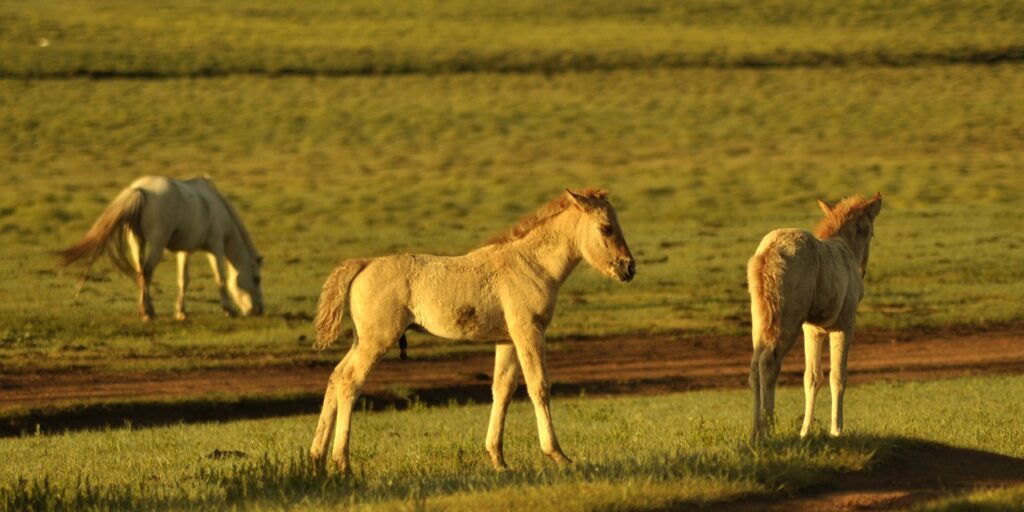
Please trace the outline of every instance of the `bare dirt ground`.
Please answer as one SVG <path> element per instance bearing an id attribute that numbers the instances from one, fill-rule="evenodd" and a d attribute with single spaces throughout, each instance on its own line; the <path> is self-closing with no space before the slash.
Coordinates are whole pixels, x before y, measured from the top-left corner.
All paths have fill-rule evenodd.
<path id="1" fill-rule="evenodd" d="M 36 430 L 47 431 L 131 424 L 140 426 L 189 421 L 216 421 L 317 411 L 332 365 L 274 365 L 173 372 L 107 373 L 67 372 L 0 376 L 0 411 L 25 410 L 0 422 L 0 436 Z M 700 389 L 746 387 L 751 342 L 745 337 L 678 334 L 557 341 L 549 344 L 549 369 L 555 394 L 653 394 Z M 775 501 L 755 500 L 724 504 L 717 508 L 737 510 L 877 510 L 901 508 L 963 489 L 1024 483 L 1024 459 L 914 441 L 873 471 L 841 477 L 834 486 Z M 849 358 L 852 383 L 882 380 L 920 380 L 979 374 L 1024 374 L 1024 325 L 977 332 L 957 329 L 859 332 Z M 409 360 L 387 358 L 372 372 L 364 393 L 371 407 L 408 404 L 411 398 L 427 403 L 489 401 L 493 359 L 489 352 L 418 358 L 416 345 L 412 345 Z M 802 383 L 803 355 L 799 345 L 785 358 L 781 385 Z"/>
<path id="2" fill-rule="evenodd" d="M 736 336 L 701 336 L 679 334 L 549 342 L 549 370 L 555 394 L 650 394 L 701 389 L 746 387 L 751 349 L 748 338 Z M 101 373 L 85 371 L 0 375 L 0 411 L 102 402 L 190 399 L 216 401 L 215 396 L 301 395 L 322 393 L 332 369 L 329 364 L 252 366 L 173 372 L 135 372 Z M 920 380 L 977 374 L 1024 373 L 1024 325 L 982 332 L 950 330 L 910 331 L 868 331 L 859 333 L 850 356 L 850 378 L 853 383 L 883 380 Z M 383 360 L 371 374 L 363 394 L 373 401 L 388 403 L 414 395 L 426 403 L 472 400 L 489 401 L 493 359 L 491 352 L 418 358 L 413 344 L 408 361 L 393 357 Z M 803 354 L 799 343 L 785 359 L 781 385 L 802 383 Z"/>

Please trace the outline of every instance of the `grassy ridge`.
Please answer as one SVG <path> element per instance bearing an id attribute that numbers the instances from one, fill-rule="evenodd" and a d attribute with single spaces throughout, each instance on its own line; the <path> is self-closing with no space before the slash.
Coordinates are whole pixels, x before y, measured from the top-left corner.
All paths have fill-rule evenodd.
<path id="1" fill-rule="evenodd" d="M 311 438 L 315 416 L 219 424 L 178 426 L 138 431 L 120 430 L 0 440 L 8 464 L 0 465 L 0 503 L 8 508 L 61 504 L 74 508 L 223 507 L 229 505 L 275 509 L 286 505 L 321 509 L 343 503 L 353 506 L 397 509 L 420 506 L 450 510 L 505 508 L 528 510 L 558 502 L 561 510 L 590 510 L 601 507 L 647 509 L 706 503 L 748 495 L 779 495 L 823 483 L 839 472 L 857 471 L 876 463 L 907 437 L 1018 457 L 1024 456 L 1024 437 L 1014 421 L 1020 416 L 1024 377 L 958 379 L 925 383 L 877 384 L 852 387 L 847 404 L 848 437 L 838 440 L 816 438 L 804 443 L 795 438 L 802 409 L 802 392 L 794 388 L 779 390 L 781 438 L 754 449 L 746 443 L 748 392 L 720 391 L 649 397 L 557 400 L 554 409 L 562 444 L 577 461 L 571 469 L 559 470 L 544 461 L 537 448 L 532 406 L 523 402 L 512 403 L 505 449 L 513 471 L 497 475 L 490 467 L 482 447 L 487 415 L 487 405 L 422 408 L 401 412 L 357 413 L 354 422 L 352 454 L 357 476 L 350 481 L 311 472 L 301 452 Z M 823 422 L 828 408 L 823 397 L 818 416 Z"/>
<path id="2" fill-rule="evenodd" d="M 676 2 L 653 0 L 625 3 L 609 1 L 525 2 L 487 4 L 471 1 L 308 2 L 287 4 L 272 1 L 211 3 L 192 0 L 173 3 L 104 1 L 70 4 L 61 1 L 5 2 L 0 8 L 0 77 L 114 76 L 159 77 L 237 74 L 304 74 L 327 75 L 504 71 L 526 72 L 708 66 L 714 67 L 915 64 L 1021 61 L 1024 57 L 1024 10 L 1014 0 L 955 1 L 920 0 L 896 4 L 875 0 L 813 2 L 784 0 Z"/>
<path id="3" fill-rule="evenodd" d="M 268 79 L 241 77 L 196 81 L 5 81 L 0 89 L 0 147 L 9 193 L 0 198 L 0 293 L 20 300 L 0 302 L 0 343 L 4 368 L 103 364 L 130 367 L 232 364 L 253 358 L 306 358 L 311 313 L 324 275 L 342 258 L 398 252 L 460 253 L 470 249 L 568 186 L 608 186 L 639 265 L 639 279 L 624 287 L 583 268 L 568 282 L 550 334 L 557 336 L 676 330 L 744 333 L 748 316 L 743 266 L 763 234 L 776 227 L 812 227 L 820 217 L 813 200 L 881 190 L 886 200 L 873 248 L 868 295 L 858 320 L 861 327 L 894 327 L 1019 322 L 1024 316 L 1024 279 L 1017 255 L 1024 239 L 1019 223 L 1024 111 L 1011 91 L 1024 89 L 1024 69 L 1016 66 L 903 69 L 689 70 L 541 75 L 493 75 Z M 78 238 L 120 188 L 142 174 L 196 175 L 209 172 L 239 207 L 268 263 L 264 275 L 269 316 L 245 322 L 221 318 L 204 260 L 193 261 L 192 322 L 143 325 L 137 321 L 131 282 L 102 268 L 80 297 L 73 300 L 74 279 L 55 275 L 51 253 Z M 167 317 L 174 297 L 174 264 L 157 269 L 157 310 Z"/>

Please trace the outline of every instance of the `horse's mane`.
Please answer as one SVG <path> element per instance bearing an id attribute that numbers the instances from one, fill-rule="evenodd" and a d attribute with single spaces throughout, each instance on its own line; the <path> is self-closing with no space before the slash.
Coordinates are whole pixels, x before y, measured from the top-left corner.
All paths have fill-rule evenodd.
<path id="1" fill-rule="evenodd" d="M 214 191 L 221 202 L 225 207 L 238 230 L 242 238 L 243 242 L 249 250 L 253 258 L 260 258 L 259 254 L 244 223 L 241 220 L 236 210 L 213 183 L 211 178 L 207 176 L 204 176 L 193 179 L 206 182 Z"/>
<path id="2" fill-rule="evenodd" d="M 544 224 L 554 217 L 568 209 L 572 204 L 567 194 L 563 193 L 531 213 L 521 218 L 515 225 L 491 238 L 483 245 L 500 245 L 521 239 L 538 227 Z M 588 188 L 580 191 L 572 191 L 577 195 L 600 200 L 606 200 L 607 192 L 600 189 Z"/>
<path id="3" fill-rule="evenodd" d="M 871 205 L 872 201 L 859 195 L 853 195 L 844 199 L 831 208 L 831 212 L 819 223 L 814 232 L 815 236 L 820 239 L 826 239 L 835 236 L 847 223 L 860 217 L 867 209 Z"/>

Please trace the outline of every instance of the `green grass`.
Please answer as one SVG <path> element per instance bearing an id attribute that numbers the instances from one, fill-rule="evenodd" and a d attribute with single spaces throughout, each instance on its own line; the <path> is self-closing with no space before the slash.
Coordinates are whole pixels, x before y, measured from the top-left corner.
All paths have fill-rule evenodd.
<path id="1" fill-rule="evenodd" d="M 318 74 L 323 75 L 505 71 L 519 72 L 707 66 L 917 65 L 923 63 L 1021 61 L 1024 57 L 1024 10 L 1013 0 L 958 1 L 918 0 L 896 4 L 879 0 L 809 2 L 788 0 L 734 1 L 703 0 L 683 3 L 661 0 L 628 2 L 594 1 L 487 3 L 468 0 L 447 1 L 270 2 L 129 2 L 107 0 L 83 3 L 60 1 L 12 1 L 0 6 L 0 76 L 31 77 L 87 75 L 152 77 L 236 74 Z"/>
<path id="2" fill-rule="evenodd" d="M 915 508 L 914 510 L 924 511 L 947 512 L 970 511 L 974 512 L 983 511 L 1007 511 L 1024 509 L 1024 486 L 1014 486 L 1006 488 L 989 489 L 966 493 L 961 496 L 941 499 Z"/>
<path id="3" fill-rule="evenodd" d="M 627 286 L 609 281 L 582 267 L 566 285 L 550 334 L 555 337 L 681 330 L 744 333 L 749 314 L 743 267 L 762 236 L 775 227 L 813 227 L 819 216 L 814 200 L 880 190 L 885 196 L 858 325 L 872 328 L 1019 323 L 1024 317 L 1024 279 L 1018 257 L 1024 238 L 1019 219 L 1024 111 L 1011 91 L 1024 89 L 1024 67 L 943 66 L 906 69 L 681 70 L 596 72 L 554 76 L 489 74 L 318 79 L 234 77 L 202 80 L 118 81 L 3 81 L 0 90 L 0 156 L 5 162 L 6 192 L 0 200 L 0 295 L 19 298 L 0 303 L 0 350 L 5 371 L 46 367 L 156 368 L 298 360 L 319 357 L 309 352 L 310 320 L 321 283 L 333 265 L 347 257 L 401 252 L 462 253 L 569 186 L 608 186 L 638 263 L 638 278 Z M 196 175 L 209 172 L 239 207 L 267 261 L 264 276 L 268 316 L 239 321 L 221 317 L 205 260 L 193 261 L 192 320 L 184 325 L 169 320 L 175 291 L 172 263 L 158 268 L 156 306 L 163 319 L 148 326 L 137 321 L 133 283 L 103 266 L 78 299 L 73 298 L 74 275 L 56 276 L 52 253 L 78 239 L 118 190 L 142 174 Z M 418 337 L 413 348 L 433 341 Z"/>
<path id="4" fill-rule="evenodd" d="M 555 400 L 553 411 L 563 446 L 577 462 L 565 471 L 548 464 L 538 452 L 532 406 L 516 401 L 510 411 L 506 449 L 512 472 L 494 473 L 482 448 L 488 405 L 417 408 L 404 412 L 356 413 L 351 453 L 357 476 L 349 480 L 310 471 L 302 454 L 312 434 L 315 416 L 203 425 L 185 425 L 143 430 L 117 430 L 2 439 L 0 445 L 7 461 L 0 470 L 0 502 L 8 507 L 59 503 L 71 508 L 222 507 L 232 505 L 253 508 L 326 508 L 341 503 L 397 509 L 423 505 L 430 509 L 547 508 L 557 501 L 560 509 L 627 508 L 637 510 L 732 499 L 742 496 L 787 494 L 834 479 L 836 472 L 858 471 L 880 462 L 905 439 L 920 439 L 1018 457 L 1024 456 L 1024 434 L 1015 424 L 1024 410 L 1017 397 L 1024 391 L 1024 376 L 961 379 L 923 383 L 883 383 L 851 387 L 848 393 L 848 437 L 837 441 L 821 436 L 802 443 L 795 437 L 802 409 L 802 392 L 794 388 L 780 390 L 780 437 L 756 449 L 746 443 L 749 393 L 742 391 L 715 391 L 648 397 Z M 986 498 L 1002 504 L 1004 494 L 988 494 Z M 217 450 L 245 455 L 210 456 Z M 818 418 L 823 421 L 828 407 L 820 407 Z"/>
<path id="5" fill-rule="evenodd" d="M 813 200 L 881 190 L 885 199 L 858 321 L 860 328 L 983 327 L 1024 323 L 1023 223 L 1024 107 L 1015 91 L 1024 90 L 1024 11 L 1015 1 L 870 1 L 518 2 L 507 5 L 467 1 L 243 2 L 13 1 L 0 7 L 0 374 L 74 369 L 147 370 L 337 360 L 344 345 L 321 355 L 308 349 L 317 292 L 332 266 L 344 258 L 398 252 L 461 253 L 569 186 L 607 186 L 639 265 L 638 279 L 624 287 L 583 268 L 566 284 L 550 334 L 555 337 L 664 332 L 744 333 L 748 318 L 743 266 L 763 234 L 776 227 L 812 227 L 819 217 Z M 849 438 L 798 442 L 799 391 L 781 392 L 783 437 L 759 449 L 745 445 L 748 402 L 744 392 L 707 392 L 664 397 L 556 400 L 555 413 L 563 443 L 578 464 L 567 470 L 554 469 L 538 456 L 533 415 L 527 404 L 513 404 L 507 445 L 514 472 L 495 475 L 483 456 L 484 405 L 357 415 L 353 444 L 356 480 L 310 473 L 301 454 L 312 433 L 314 417 L 0 439 L 0 508 L 334 508 L 338 503 L 400 509 L 548 508 L 557 499 L 567 509 L 650 509 L 796 491 L 876 463 L 904 438 L 917 438 L 1022 457 L 1020 376 L 853 387 L 849 393 Z M 136 319 L 133 284 L 102 265 L 77 299 L 72 275 L 56 275 L 54 253 L 77 239 L 121 187 L 142 174 L 211 175 L 241 211 L 267 261 L 264 277 L 268 314 L 260 319 L 224 319 L 204 261 L 194 261 L 189 323 L 169 321 L 175 289 L 170 262 L 158 269 L 156 305 L 163 318 L 145 326 Z M 967 495 L 928 505 L 939 510 L 1020 505 L 1020 488 Z M 457 348 L 417 335 L 411 347 L 419 353 L 489 349 L 482 345 Z M 209 458 L 217 450 L 240 450 L 246 457 Z"/>

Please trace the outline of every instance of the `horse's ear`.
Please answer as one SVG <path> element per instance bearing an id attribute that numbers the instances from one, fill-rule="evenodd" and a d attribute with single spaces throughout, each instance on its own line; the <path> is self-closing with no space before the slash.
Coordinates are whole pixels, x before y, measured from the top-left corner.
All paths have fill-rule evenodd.
<path id="1" fill-rule="evenodd" d="M 830 206 L 822 200 L 818 199 L 820 200 L 817 200 L 817 204 L 822 211 L 826 216 L 831 214 L 832 210 Z"/>
<path id="2" fill-rule="evenodd" d="M 869 216 L 873 219 L 879 214 L 882 202 L 882 198 L 880 192 L 876 192 L 871 201 L 869 206 L 868 211 Z"/>
<path id="3" fill-rule="evenodd" d="M 586 196 L 579 195 L 566 188 L 565 190 L 567 198 L 577 207 L 585 211 L 588 209 L 587 200 Z"/>

